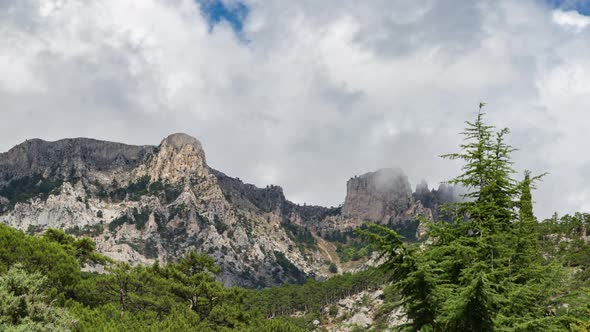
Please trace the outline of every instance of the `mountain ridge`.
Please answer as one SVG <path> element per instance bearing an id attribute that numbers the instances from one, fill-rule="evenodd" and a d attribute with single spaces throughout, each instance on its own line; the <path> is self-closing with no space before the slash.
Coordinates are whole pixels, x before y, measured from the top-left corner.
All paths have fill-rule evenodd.
<path id="1" fill-rule="evenodd" d="M 189 250 L 196 250 L 213 256 L 222 269 L 221 279 L 227 284 L 251 287 L 262 287 L 289 282 L 301 282 L 308 277 L 324 278 L 330 275 L 327 262 L 337 264 L 328 253 L 317 246 L 318 240 L 335 250 L 338 244 L 326 240 L 334 232 L 348 231 L 370 221 L 396 226 L 414 222 L 418 214 L 432 219 L 436 205 L 425 206 L 417 199 L 402 170 L 396 171 L 397 177 L 386 177 L 382 188 L 375 191 L 372 185 L 355 186 L 358 181 L 368 184 L 374 183 L 383 170 L 351 178 L 348 182 L 347 197 L 341 207 L 333 208 L 295 204 L 286 198 L 281 187 L 273 185 L 261 189 L 208 167 L 202 143 L 197 139 L 181 132 L 165 137 L 158 146 L 138 146 L 84 138 L 67 139 L 50 142 L 36 139 L 26 141 L 0 155 L 0 222 L 31 232 L 38 232 L 49 227 L 60 228 L 80 236 L 91 235 L 100 251 L 111 257 L 134 264 L 173 260 Z M 431 195 L 437 196 L 437 191 L 421 190 L 421 197 Z M 420 229 L 417 225 L 407 232 L 419 237 Z M 380 209 L 375 208 L 374 202 L 379 202 Z"/>

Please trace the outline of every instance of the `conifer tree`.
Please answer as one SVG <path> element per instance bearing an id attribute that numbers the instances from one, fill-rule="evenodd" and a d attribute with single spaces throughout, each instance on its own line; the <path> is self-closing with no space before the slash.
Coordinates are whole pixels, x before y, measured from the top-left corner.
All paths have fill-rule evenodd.
<path id="1" fill-rule="evenodd" d="M 509 129 L 505 128 L 495 133 L 495 127 L 487 124 L 483 121 L 485 114 L 482 109 L 485 104 L 481 103 L 475 122 L 466 121 L 467 127 L 463 133 L 466 142 L 460 145 L 461 152 L 443 155 L 442 158 L 463 161 L 462 174 L 449 181 L 450 184 L 458 185 L 467 189 L 468 193 L 464 195 L 465 201 L 457 204 L 461 225 L 465 227 L 473 227 L 471 231 L 482 236 L 495 233 L 507 229 L 514 215 L 514 199 L 517 192 L 517 186 L 511 175 L 515 172 L 511 166 L 510 155 L 515 149 L 504 142 L 505 136 L 509 133 Z M 463 222 L 462 216 L 468 217 L 468 222 Z"/>
<path id="2" fill-rule="evenodd" d="M 30 273 L 25 270 L 22 264 L 18 263 L 10 268 L 5 274 L 0 275 L 0 331 L 70 331 L 74 325 L 75 319 L 66 311 L 55 307 L 54 300 L 48 297 L 44 292 L 47 288 L 47 278 L 38 272 Z"/>
<path id="3" fill-rule="evenodd" d="M 444 158 L 463 161 L 462 174 L 448 182 L 468 189 L 463 202 L 451 203 L 444 208 L 447 213 L 453 213 L 451 222 L 428 223 L 428 241 L 422 246 L 404 244 L 394 231 L 386 231 L 373 225 L 365 234 L 377 247 L 386 260 L 381 268 L 392 272 L 394 285 L 402 297 L 401 303 L 413 321 L 413 330 L 454 331 L 478 331 L 509 330 L 531 323 L 541 318 L 550 293 L 553 277 L 550 265 L 543 266 L 539 248 L 536 244 L 535 219 L 532 210 L 531 183 L 538 179 L 527 172 L 521 184 L 512 178 L 515 172 L 512 167 L 511 154 L 515 149 L 505 142 L 509 129 L 497 130 L 485 122 L 481 103 L 475 122 L 468 122 L 464 132 L 465 142 L 460 145 L 461 152 L 441 156 Z"/>
<path id="4" fill-rule="evenodd" d="M 529 171 L 525 171 L 525 176 L 520 185 L 520 198 L 518 203 L 519 215 L 517 222 L 516 230 L 517 246 L 516 250 L 517 256 L 517 263 L 524 264 L 535 262 L 538 262 L 540 257 L 539 253 L 538 234 L 537 223 L 533 213 L 533 205 L 531 192 L 531 188 L 535 180 L 539 179 L 543 175 L 531 178 Z"/>

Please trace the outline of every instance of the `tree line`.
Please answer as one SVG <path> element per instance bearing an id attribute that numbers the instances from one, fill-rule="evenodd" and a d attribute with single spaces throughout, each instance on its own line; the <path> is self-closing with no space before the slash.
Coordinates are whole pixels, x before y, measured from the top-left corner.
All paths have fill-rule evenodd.
<path id="1" fill-rule="evenodd" d="M 324 281 L 308 280 L 303 285 L 287 285 L 259 290 L 247 290 L 237 287 L 227 287 L 216 281 L 219 270 L 211 257 L 193 252 L 165 265 L 135 266 L 112 260 L 96 252 L 94 242 L 88 238 L 75 238 L 59 230 L 50 229 L 40 236 L 32 236 L 0 224 L 0 331 L 305 331 L 315 328 L 311 321 L 322 320 L 322 308 L 361 291 L 387 288 L 383 308 L 392 309 L 401 306 L 410 320 L 396 329 L 402 331 L 590 331 L 590 243 L 587 237 L 590 215 L 579 213 L 538 222 L 533 212 L 532 190 L 543 176 L 526 172 L 519 178 L 512 167 L 511 154 L 515 149 L 505 142 L 509 129 L 497 129 L 484 121 L 485 115 L 481 107 L 474 122 L 467 122 L 460 151 L 443 157 L 464 162 L 461 174 L 448 182 L 468 189 L 464 201 L 445 205 L 440 212 L 446 215 L 437 222 L 422 220 L 428 231 L 422 242 L 408 242 L 396 231 L 388 227 L 370 224 L 358 230 L 354 240 L 359 237 L 379 254 L 383 264 L 374 269 L 339 275 Z M 81 267 L 99 263 L 108 270 L 103 274 L 83 272 Z M 291 234 L 307 242 L 307 231 Z M 346 245 L 349 235 L 337 237 Z M 376 324 L 374 331 L 387 328 Z"/>
<path id="2" fill-rule="evenodd" d="M 544 174 L 534 176 L 527 171 L 521 179 L 515 178 L 511 157 L 514 148 L 505 142 L 509 129 L 498 129 L 485 123 L 482 104 L 474 122 L 468 122 L 463 134 L 465 139 L 458 153 L 446 154 L 444 158 L 463 161 L 461 174 L 448 182 L 468 189 L 463 202 L 446 204 L 443 211 L 450 222 L 426 222 L 428 232 L 424 243 L 408 244 L 396 232 L 382 226 L 372 225 L 363 233 L 378 249 L 385 262 L 381 268 L 390 273 L 394 289 L 401 297 L 400 303 L 411 320 L 402 330 L 409 331 L 588 331 L 590 316 L 589 295 L 587 286 L 588 246 L 571 237 L 582 227 L 577 221 L 538 223 L 534 215 L 531 190 Z M 575 265 L 578 269 L 567 269 Z"/>

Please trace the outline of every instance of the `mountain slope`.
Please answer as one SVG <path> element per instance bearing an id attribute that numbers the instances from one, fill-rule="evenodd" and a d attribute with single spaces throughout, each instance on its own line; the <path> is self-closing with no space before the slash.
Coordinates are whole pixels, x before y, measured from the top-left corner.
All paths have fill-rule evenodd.
<path id="1" fill-rule="evenodd" d="M 213 256 L 222 270 L 221 279 L 225 284 L 251 287 L 261 287 L 289 282 L 302 282 L 308 277 L 324 277 L 330 275 L 327 263 L 339 264 L 327 250 L 320 250 L 316 241 L 324 243 L 331 233 L 358 227 L 367 221 L 403 226 L 413 222 L 409 234 L 415 235 L 418 227 L 414 217 L 421 215 L 431 218 L 441 200 L 431 198 L 438 195 L 438 191 L 421 190 L 419 200 L 401 170 L 381 170 L 348 180 L 346 199 L 341 209 L 315 206 L 300 206 L 287 200 L 279 186 L 256 187 L 212 169 L 207 165 L 204 151 L 199 140 L 185 134 L 173 134 L 164 139 L 159 146 L 134 146 L 82 138 L 48 142 L 36 139 L 27 141 L 0 155 L 0 222 L 31 232 L 37 232 L 50 227 L 61 228 L 72 234 L 92 236 L 101 252 L 111 257 L 134 264 L 173 260 L 189 250 L 203 252 Z M 424 206 L 420 200 L 432 203 Z"/>

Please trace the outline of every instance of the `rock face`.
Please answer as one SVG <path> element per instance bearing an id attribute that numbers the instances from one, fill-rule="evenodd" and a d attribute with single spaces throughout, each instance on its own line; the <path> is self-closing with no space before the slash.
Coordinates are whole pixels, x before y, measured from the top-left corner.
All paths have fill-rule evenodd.
<path id="1" fill-rule="evenodd" d="M 153 151 L 155 147 L 147 146 L 134 146 L 118 143 L 108 142 L 84 138 L 65 139 L 54 142 L 48 142 L 38 139 L 28 140 L 5 153 L 0 153 L 0 183 L 5 183 L 15 178 L 40 174 L 46 177 L 75 178 L 73 177 L 93 179 L 96 173 L 107 172 L 128 172 L 142 163 Z"/>
<path id="2" fill-rule="evenodd" d="M 416 188 L 416 190 L 413 194 L 414 200 L 420 202 L 424 206 L 430 208 L 432 212 L 432 217 L 434 220 L 447 219 L 441 215 L 439 209 L 437 208 L 443 204 L 451 202 L 457 202 L 462 200 L 461 193 L 457 191 L 454 187 L 443 183 L 439 185 L 438 189 L 429 190 L 426 182 L 422 181 Z"/>
<path id="3" fill-rule="evenodd" d="M 408 240 L 418 240 L 425 234 L 425 229 L 417 219 L 418 215 L 430 220 L 437 220 L 439 216 L 439 207 L 445 203 L 455 201 L 456 197 L 452 187 L 443 185 L 437 190 L 430 190 L 424 180 L 417 187 L 416 192 L 412 192 L 411 186 L 407 177 L 402 170 L 389 168 L 368 173 L 351 178 L 347 183 L 347 192 L 345 201 L 340 211 L 319 212 L 321 222 L 313 222 L 309 225 L 322 234 L 358 227 L 367 222 L 372 222 L 385 225 L 395 230 Z"/>
<path id="4" fill-rule="evenodd" d="M 133 264 L 172 260 L 191 250 L 207 253 L 215 258 L 222 271 L 220 278 L 225 284 L 252 287 L 260 287 L 289 282 L 296 283 L 304 281 L 306 277 L 325 275 L 327 270 L 321 254 L 316 250 L 300 251 L 294 237 L 284 229 L 285 217 L 296 206 L 286 200 L 279 187 L 260 189 L 224 175 L 208 167 L 203 149 L 198 140 L 185 134 L 173 134 L 164 139 L 159 146 L 132 146 L 86 139 L 69 139 L 52 142 L 30 140 L 0 155 L 0 222 L 33 233 L 42 231 L 49 227 L 60 228 L 71 234 L 92 237 L 97 244 L 97 249 L 110 257 Z"/>
<path id="5" fill-rule="evenodd" d="M 393 218 L 397 217 L 409 208 L 413 202 L 411 186 L 406 175 L 400 169 L 382 169 L 375 172 L 368 173 L 351 179 L 347 182 L 347 192 L 345 201 L 342 207 L 342 215 L 346 217 L 381 223 L 385 224 Z"/>
<path id="6" fill-rule="evenodd" d="M 177 133 L 169 136 L 162 141 L 157 151 L 148 162 L 146 166 L 146 173 L 153 181 L 160 180 L 165 181 L 178 182 L 195 176 L 202 177 L 209 175 L 209 169 L 207 166 L 204 152 L 200 142 L 195 138 L 185 134 Z"/>
<path id="7" fill-rule="evenodd" d="M 49 227 L 60 228 L 73 235 L 93 237 L 99 251 L 118 260 L 139 264 L 174 260 L 192 249 L 213 256 L 222 271 L 220 279 L 228 285 L 263 287 L 288 282 L 295 283 L 302 282 L 308 277 L 324 277 L 328 275 L 327 260 L 338 264 L 326 249 L 302 241 L 302 234 L 324 244 L 328 241 L 319 237 L 331 232 L 353 228 L 367 221 L 395 224 L 412 236 L 417 233 L 416 215 L 422 215 L 431 218 L 436 204 L 444 198 L 436 191 L 422 190 L 413 194 L 407 178 L 400 170 L 386 169 L 353 178 L 347 184 L 347 197 L 341 209 L 316 206 L 300 206 L 287 200 L 279 186 L 258 188 L 208 167 L 201 142 L 185 134 L 173 134 L 164 139 L 159 146 L 134 146 L 82 138 L 48 142 L 36 139 L 27 141 L 0 155 L 0 222 L 33 233 L 40 232 Z"/>
<path id="8" fill-rule="evenodd" d="M 330 310 L 330 306 L 322 308 L 322 312 L 327 318 L 320 327 L 330 332 L 348 332 L 362 330 L 368 330 L 375 327 L 376 323 L 379 321 L 393 331 L 410 322 L 402 308 L 398 307 L 388 311 L 385 315 L 379 311 L 384 306 L 384 294 L 383 290 L 376 290 L 374 291 L 364 291 L 339 300 L 336 304 L 332 305 L 334 309 Z M 333 311 L 331 315 L 330 311 Z"/>

